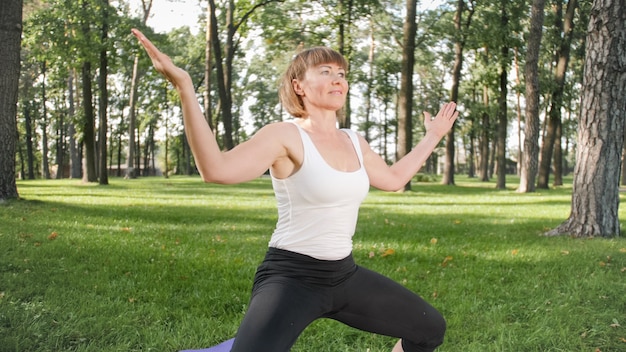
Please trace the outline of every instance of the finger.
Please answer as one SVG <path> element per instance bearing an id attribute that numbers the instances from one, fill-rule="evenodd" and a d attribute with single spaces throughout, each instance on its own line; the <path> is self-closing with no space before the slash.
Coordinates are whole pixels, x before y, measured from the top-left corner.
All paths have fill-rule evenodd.
<path id="1" fill-rule="evenodd" d="M 134 34 L 145 49 L 148 54 L 151 58 L 155 58 L 160 52 L 156 47 L 142 32 L 137 29 L 132 28 L 131 32 Z"/>
<path id="2" fill-rule="evenodd" d="M 446 104 L 443 109 L 448 117 L 448 119 L 452 119 L 458 112 L 456 110 L 456 103 L 452 102 L 450 102 Z"/>

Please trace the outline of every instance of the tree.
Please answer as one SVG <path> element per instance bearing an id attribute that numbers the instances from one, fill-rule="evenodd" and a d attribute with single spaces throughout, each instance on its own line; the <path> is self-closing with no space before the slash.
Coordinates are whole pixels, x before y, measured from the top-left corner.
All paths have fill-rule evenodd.
<path id="1" fill-rule="evenodd" d="M 3 63 L 0 67 L 0 182 L 0 202 L 13 198 L 17 198 L 18 194 L 15 176 L 15 154 L 17 139 L 16 117 L 17 111 L 18 87 L 20 68 L 21 37 L 22 31 L 22 0 L 4 0 L 0 6 L 0 45 L 3 49 Z"/>
<path id="2" fill-rule="evenodd" d="M 399 159 L 410 152 L 412 145 L 412 133 L 413 128 L 412 124 L 413 98 L 413 68 L 415 60 L 415 42 L 417 25 L 415 20 L 416 16 L 417 0 L 406 0 L 406 14 L 403 31 L 402 64 L 401 88 L 400 88 L 398 105 L 398 134 L 397 157 Z M 407 191 L 411 189 L 410 181 L 405 185 L 404 190 Z"/>
<path id="3" fill-rule="evenodd" d="M 102 14 L 101 33 L 100 65 L 99 70 L 99 78 L 98 82 L 100 95 L 99 104 L 99 136 L 98 140 L 99 146 L 99 185 L 108 185 L 107 151 L 107 136 L 108 126 L 107 122 L 108 100 L 107 78 L 108 74 L 108 59 L 107 55 L 109 16 L 109 0 L 102 0 L 101 9 Z"/>
<path id="4" fill-rule="evenodd" d="M 555 56 L 556 62 L 556 66 L 554 74 L 554 86 L 551 93 L 551 104 L 549 112 L 548 126 L 542 147 L 537 184 L 537 188 L 547 189 L 549 186 L 549 177 L 555 144 L 558 144 L 558 149 L 560 149 L 561 140 L 556 138 L 561 125 L 561 110 L 563 106 L 563 95 L 565 83 L 565 78 L 569 61 L 570 54 L 570 48 L 573 35 L 574 19 L 575 10 L 577 7 L 577 0 L 569 0 L 565 16 L 563 16 L 562 5 L 560 2 L 555 6 L 555 26 L 558 33 L 556 37 L 560 39 L 557 45 Z M 560 170 L 560 165 L 555 165 L 555 170 Z"/>
<path id="5" fill-rule="evenodd" d="M 618 217 L 619 201 L 619 184 L 621 152 L 624 142 L 624 129 L 626 117 L 626 69 L 626 8 L 621 0 L 595 0 L 592 6 L 585 48 L 586 55 L 584 69 L 582 105 L 579 121 L 579 130 L 576 156 L 577 162 L 574 173 L 571 213 L 568 219 L 558 227 L 548 232 L 547 235 L 569 234 L 575 237 L 611 237 L 620 235 L 620 225 Z"/>
<path id="6" fill-rule="evenodd" d="M 472 16 L 475 10 L 475 1 L 471 0 L 466 4 L 464 0 L 458 0 L 456 12 L 454 18 L 454 26 L 456 34 L 454 49 L 455 55 L 453 72 L 452 77 L 452 86 L 450 96 L 450 101 L 458 102 L 459 96 L 459 87 L 461 79 L 461 73 L 463 65 L 463 53 L 468 29 L 471 23 Z M 444 173 L 442 180 L 442 184 L 449 185 L 455 185 L 454 177 L 455 167 L 454 160 L 455 150 L 454 141 L 456 121 L 446 136 L 446 151 Z M 467 10 L 468 13 L 467 18 L 463 21 L 463 13 Z"/>
<path id="7" fill-rule="evenodd" d="M 538 68 L 539 53 L 544 19 L 544 14 L 545 0 L 534 0 L 532 6 L 530 24 L 530 29 L 527 44 L 526 61 L 524 73 L 526 91 L 525 96 L 526 105 L 524 133 L 525 137 L 522 157 L 520 183 L 517 191 L 523 193 L 535 191 L 535 180 L 537 172 L 539 147 L 538 143 L 539 133 L 539 100 L 540 96 Z"/>
<path id="8" fill-rule="evenodd" d="M 137 90 L 138 84 L 141 74 L 139 70 L 139 52 L 136 52 L 134 59 L 130 91 L 130 99 L 129 103 L 130 107 L 128 130 L 129 136 L 127 154 L 127 162 L 125 176 L 127 178 L 134 178 L 138 175 L 135 169 L 135 156 L 136 150 L 135 140 L 136 120 Z M 143 13 L 141 25 L 145 26 L 152 7 L 152 0 L 142 0 L 142 7 Z"/>
<path id="9" fill-rule="evenodd" d="M 497 180 L 496 187 L 499 189 L 506 189 L 506 145 L 508 120 L 507 116 L 508 72 L 509 65 L 508 54 L 510 49 L 506 38 L 500 48 L 502 57 L 500 59 L 500 93 L 498 99 L 498 113 L 497 136 L 496 146 L 497 160 Z M 507 6 L 507 1 L 502 1 L 501 6 L 501 29 L 502 33 L 507 33 L 509 28 L 509 19 L 510 15 Z"/>

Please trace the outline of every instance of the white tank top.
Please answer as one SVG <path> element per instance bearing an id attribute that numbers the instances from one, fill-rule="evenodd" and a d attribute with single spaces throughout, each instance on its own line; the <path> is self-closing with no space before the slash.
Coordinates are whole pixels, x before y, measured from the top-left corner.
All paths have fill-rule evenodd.
<path id="1" fill-rule="evenodd" d="M 272 176 L 272 181 L 278 208 L 278 221 L 268 246 L 304 254 L 322 260 L 338 260 L 346 257 L 352 252 L 352 239 L 355 229 L 360 205 L 369 191 L 369 179 L 363 165 L 363 158 L 356 132 L 346 129 L 342 130 L 350 137 L 361 166 L 355 172 L 344 172 L 336 170 L 326 163 L 307 133 L 298 125 L 294 123 L 298 128 L 302 141 L 304 154 L 301 168 L 295 173 L 284 179 L 278 179 Z"/>

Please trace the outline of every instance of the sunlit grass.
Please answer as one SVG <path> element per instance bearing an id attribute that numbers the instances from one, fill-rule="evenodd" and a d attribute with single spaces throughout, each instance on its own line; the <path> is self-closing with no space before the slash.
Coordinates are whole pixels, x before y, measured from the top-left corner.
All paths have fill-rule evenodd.
<path id="1" fill-rule="evenodd" d="M 109 186 L 86 185 L 74 180 L 17 182 L 22 199 L 0 207 L 0 351 L 169 351 L 205 347 L 232 337 L 246 308 L 253 274 L 264 253 L 277 216 L 270 181 L 264 178 L 239 186 L 208 185 L 195 178 L 153 178 L 130 180 L 112 178 Z M 544 237 L 540 234 L 560 224 L 569 214 L 570 186 L 524 194 L 515 193 L 516 179 L 508 180 L 508 190 L 496 190 L 493 184 L 457 176 L 457 187 L 429 183 L 414 184 L 411 193 L 387 193 L 372 191 L 362 206 L 353 252 L 358 263 L 389 276 L 426 298 L 443 313 L 448 322 L 448 334 L 440 351 L 626 351 L 626 239 L 574 239 L 567 237 Z M 395 340 L 354 330 L 332 321 L 322 320 L 307 328 L 292 351 L 389 351 Z"/>

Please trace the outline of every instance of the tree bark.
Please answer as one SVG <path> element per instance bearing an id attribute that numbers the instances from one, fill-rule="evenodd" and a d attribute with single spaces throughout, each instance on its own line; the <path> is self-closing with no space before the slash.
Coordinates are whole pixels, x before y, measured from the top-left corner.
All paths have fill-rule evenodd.
<path id="1" fill-rule="evenodd" d="M 40 127 L 42 131 L 41 139 L 42 151 L 41 165 L 42 169 L 42 177 L 45 179 L 49 179 L 51 178 L 49 166 L 49 160 L 48 156 L 49 152 L 48 139 L 48 126 L 47 99 L 46 82 L 47 66 L 45 60 L 42 64 L 42 79 L 41 90 L 42 98 L 41 96 L 42 104 L 42 118 L 40 121 Z"/>
<path id="2" fill-rule="evenodd" d="M 535 182 L 538 166 L 539 144 L 538 145 L 540 123 L 539 118 L 539 103 L 540 93 L 538 67 L 539 52 L 541 44 L 542 32 L 544 17 L 545 0 L 534 0 L 531 13 L 531 22 L 526 55 L 526 62 L 524 70 L 525 86 L 525 96 L 526 104 L 524 134 L 524 147 L 522 155 L 520 183 L 517 191 L 522 193 L 535 192 Z"/>
<path id="3" fill-rule="evenodd" d="M 9 199 L 18 198 L 18 194 L 15 175 L 15 154 L 17 142 L 17 124 L 16 120 L 20 69 L 20 60 L 22 25 L 22 14 L 23 0 L 3 0 L 3 4 L 0 8 L 0 46 L 3 52 L 3 63 L 0 67 L 0 203 Z"/>
<path id="4" fill-rule="evenodd" d="M 549 112 L 549 116 L 548 125 L 541 152 L 538 181 L 537 187 L 544 189 L 549 188 L 549 176 L 551 169 L 553 156 L 555 148 L 555 144 L 561 142 L 556 137 L 561 121 L 561 109 L 563 105 L 563 96 L 565 80 L 569 59 L 570 49 L 573 31 L 573 21 L 575 10 L 577 6 L 577 0 L 570 0 L 567 7 L 566 15 L 563 17 L 561 4 L 556 5 L 556 26 L 562 39 L 555 55 L 557 63 L 554 76 L 555 87 L 552 92 L 551 104 Z M 560 146 L 556 149 L 560 150 Z"/>
<path id="5" fill-rule="evenodd" d="M 211 43 L 213 46 L 213 55 L 215 63 L 217 78 L 218 92 L 220 99 L 220 106 L 221 116 L 225 130 L 224 141 L 225 149 L 230 149 L 233 147 L 231 130 L 232 132 L 232 123 L 231 112 L 230 95 L 227 91 L 226 85 L 224 79 L 224 71 L 222 51 L 219 39 L 216 9 L 216 4 L 214 0 L 209 0 L 209 8 Z"/>
<path id="6" fill-rule="evenodd" d="M 620 235 L 620 224 L 618 219 L 620 162 L 624 139 L 624 128 L 626 116 L 626 54 L 626 8 L 621 4 L 622 0 L 595 0 L 592 6 L 586 42 L 581 113 L 579 119 L 579 130 L 574 177 L 571 212 L 569 218 L 557 228 L 546 233 L 546 235 L 570 234 L 575 237 L 611 237 Z"/>
<path id="7" fill-rule="evenodd" d="M 82 164 L 81 149 L 79 144 L 76 140 L 75 115 L 75 94 L 74 85 L 76 76 L 75 69 L 71 68 L 69 70 L 68 85 L 68 97 L 69 109 L 68 113 L 71 121 L 68 128 L 70 163 L 70 178 L 77 179 L 82 178 Z"/>
<path id="8" fill-rule="evenodd" d="M 102 0 L 102 12 L 101 43 L 102 47 L 100 52 L 99 83 L 100 96 L 99 103 L 99 136 L 98 140 L 99 144 L 99 185 L 108 185 L 107 151 L 108 153 L 107 142 L 107 137 L 108 125 L 107 121 L 108 107 L 108 91 L 107 86 L 108 66 L 107 49 L 109 0 Z"/>
<path id="9" fill-rule="evenodd" d="M 207 6 L 206 26 L 205 49 L 205 80 L 204 103 L 204 110 L 205 118 L 211 130 L 213 131 L 214 135 L 217 135 L 215 125 L 213 121 L 211 89 L 212 89 L 211 75 L 212 71 L 212 44 L 211 40 L 212 36 L 211 13 L 211 7 Z"/>
<path id="10" fill-rule="evenodd" d="M 83 181 L 88 182 L 96 182 L 97 180 L 95 164 L 95 158 L 96 154 L 95 149 L 95 134 L 94 127 L 95 121 L 93 107 L 93 101 L 91 75 L 91 63 L 87 61 L 88 62 L 83 63 L 82 72 L 83 114 L 84 112 L 83 121 L 83 144 L 84 162 Z"/>
<path id="11" fill-rule="evenodd" d="M 506 145 L 508 120 L 507 115 L 507 98 L 508 90 L 507 86 L 508 80 L 508 54 L 509 48 L 507 44 L 503 42 L 501 50 L 502 57 L 500 58 L 501 62 L 499 107 L 498 112 L 497 141 L 497 176 L 496 189 L 506 189 Z M 508 26 L 508 14 L 506 8 L 506 2 L 501 3 L 501 21 L 502 29 L 506 34 Z"/>
<path id="12" fill-rule="evenodd" d="M 450 93 L 450 100 L 456 102 L 458 101 L 459 88 L 461 77 L 461 72 L 463 64 L 463 53 L 464 41 L 462 37 L 461 21 L 464 8 L 464 0 L 458 0 L 454 20 L 454 25 L 457 36 L 454 45 L 454 64 L 452 72 L 452 85 Z M 454 179 L 455 167 L 454 159 L 455 153 L 455 147 L 454 143 L 455 135 L 455 123 L 448 132 L 445 139 L 445 150 L 446 148 L 444 168 L 442 180 L 442 184 L 447 185 L 454 185 L 455 183 Z"/>
<path id="13" fill-rule="evenodd" d="M 407 12 L 403 30 L 402 67 L 401 84 L 398 102 L 399 106 L 398 117 L 398 133 L 397 158 L 399 159 L 409 153 L 412 147 L 412 130 L 413 126 L 412 119 L 413 95 L 413 69 L 415 61 L 416 16 L 417 7 L 416 0 L 406 0 L 406 8 Z M 410 181 L 405 185 L 404 190 L 407 191 L 411 189 L 411 183 Z"/>

